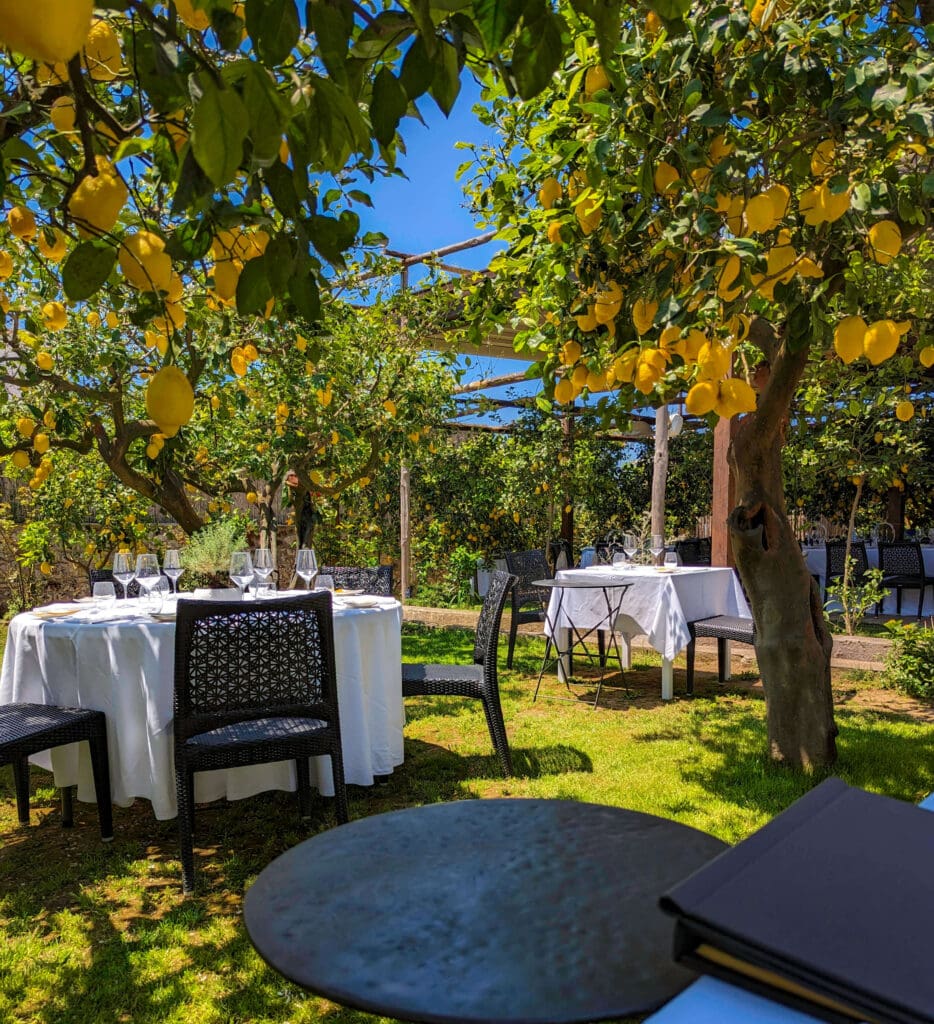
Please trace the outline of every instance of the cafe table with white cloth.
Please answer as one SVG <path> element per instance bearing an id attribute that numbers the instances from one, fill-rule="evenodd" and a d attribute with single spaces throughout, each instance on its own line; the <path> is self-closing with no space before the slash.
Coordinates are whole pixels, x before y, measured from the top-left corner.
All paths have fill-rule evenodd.
<path id="1" fill-rule="evenodd" d="M 566 651 L 572 623 L 579 631 L 605 626 L 607 601 L 615 607 L 614 583 L 628 588 L 622 598 L 615 629 L 623 636 L 628 668 L 630 659 L 629 642 L 633 635 L 645 634 L 650 644 L 662 657 L 662 699 L 668 700 L 673 698 L 673 661 L 690 641 L 689 622 L 717 615 L 751 618 L 751 613 L 735 573 L 728 567 L 618 566 L 591 566 L 587 568 L 558 571 L 555 581 L 603 582 L 608 598 L 599 588 L 565 589 L 558 605 L 559 594 L 552 590 L 545 629 L 550 635 L 555 628 L 566 632 L 558 644 L 559 650 Z"/>
<path id="2" fill-rule="evenodd" d="M 822 546 L 805 546 L 803 552 L 809 572 L 819 577 L 822 595 L 825 584 L 826 564 L 826 548 Z M 934 544 L 922 544 L 921 549 L 925 574 L 930 578 L 934 578 Z M 905 587 L 902 597 L 902 611 L 913 614 L 917 607 L 918 592 Z M 866 544 L 866 552 L 870 568 L 879 568 L 879 550 L 876 545 Z M 922 612 L 923 616 L 934 615 L 934 594 L 929 587 L 925 594 Z M 896 596 L 894 588 L 882 604 L 882 612 L 888 614 L 896 614 Z"/>
<path id="3" fill-rule="evenodd" d="M 40 610 L 19 614 L 10 623 L 0 679 L 0 703 L 27 702 L 97 709 L 106 714 L 113 802 L 128 807 L 136 797 L 151 801 L 156 819 L 170 819 L 177 815 L 173 742 L 173 713 L 175 621 L 156 621 L 132 599 L 103 610 L 88 603 L 73 614 L 44 619 Z M 403 708 L 401 684 L 401 640 L 402 606 L 392 598 L 335 596 L 333 611 L 335 662 L 345 778 L 348 784 L 373 785 L 375 776 L 388 775 L 403 762 Z M 294 790 L 296 786 L 294 760 L 195 774 L 195 801 L 244 798 L 269 789 Z M 73 744 L 30 758 L 34 763 L 54 771 L 56 787 L 78 785 L 77 799 L 94 801 L 93 781 L 86 744 Z M 329 756 L 311 758 L 311 781 L 326 797 L 334 794 Z"/>

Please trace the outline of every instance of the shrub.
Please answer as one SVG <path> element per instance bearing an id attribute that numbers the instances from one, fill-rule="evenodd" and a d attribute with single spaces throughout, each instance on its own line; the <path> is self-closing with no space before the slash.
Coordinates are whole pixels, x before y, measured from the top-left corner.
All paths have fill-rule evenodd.
<path id="1" fill-rule="evenodd" d="M 892 646 L 886 660 L 886 666 L 882 680 L 884 686 L 897 689 L 912 696 L 934 699 L 934 619 L 926 626 L 894 620 L 885 624 L 892 638 Z"/>
<path id="2" fill-rule="evenodd" d="M 210 585 L 226 585 L 225 575 L 228 570 L 232 552 L 247 549 L 246 522 L 242 515 L 237 514 L 210 522 L 190 538 L 182 554 L 183 567 L 194 576 L 185 581 L 189 587 L 204 582 Z"/>
<path id="3" fill-rule="evenodd" d="M 883 600 L 890 593 L 882 584 L 883 574 L 879 568 L 869 569 L 864 575 L 861 582 L 857 582 L 855 560 L 851 556 L 848 560 L 847 581 L 844 585 L 844 578 L 840 577 L 827 586 L 828 604 L 836 603 L 842 607 L 842 620 L 830 619 L 832 629 L 838 631 L 841 624 L 845 633 L 852 635 L 860 625 L 869 609 Z"/>

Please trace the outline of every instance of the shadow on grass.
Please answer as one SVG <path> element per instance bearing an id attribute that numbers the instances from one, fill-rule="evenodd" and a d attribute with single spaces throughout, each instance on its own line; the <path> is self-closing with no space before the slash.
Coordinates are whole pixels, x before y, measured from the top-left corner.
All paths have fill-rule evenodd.
<path id="1" fill-rule="evenodd" d="M 405 739 L 405 774 L 436 783 L 442 778 L 462 782 L 472 779 L 503 779 L 498 757 L 492 752 L 481 755 L 463 755 L 442 746 L 415 739 Z M 558 744 L 532 748 L 510 747 L 514 776 L 523 779 L 533 779 L 570 773 L 591 773 L 593 769 L 592 761 L 586 753 L 569 745 Z"/>

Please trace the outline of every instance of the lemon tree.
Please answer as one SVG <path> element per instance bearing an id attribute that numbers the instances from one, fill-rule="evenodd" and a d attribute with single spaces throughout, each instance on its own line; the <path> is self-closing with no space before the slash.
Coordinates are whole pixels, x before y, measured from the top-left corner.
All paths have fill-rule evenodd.
<path id="1" fill-rule="evenodd" d="M 796 393 L 813 353 L 831 353 L 840 368 L 853 363 L 871 372 L 903 358 L 922 370 L 932 326 L 904 295 L 879 305 L 875 270 L 897 274 L 914 259 L 931 217 L 934 117 L 928 7 L 867 2 L 727 5 L 701 2 L 654 12 L 640 6 L 595 27 L 580 4 L 562 6 L 574 44 L 548 92 L 519 107 L 491 80 L 485 119 L 501 133 L 498 146 L 474 153 L 473 200 L 510 246 L 494 265 L 495 277 L 471 284 L 477 333 L 506 321 L 517 330 L 516 347 L 532 356 L 556 408 L 586 392 L 597 396 L 607 423 L 626 421 L 631 409 L 684 398 L 687 412 L 710 421 L 737 418 L 731 449 L 738 501 L 729 522 L 734 554 L 757 621 L 759 661 L 769 700 L 769 747 L 775 760 L 812 768 L 835 760 L 835 735 L 829 679 L 831 641 L 786 513 L 780 454 Z"/>

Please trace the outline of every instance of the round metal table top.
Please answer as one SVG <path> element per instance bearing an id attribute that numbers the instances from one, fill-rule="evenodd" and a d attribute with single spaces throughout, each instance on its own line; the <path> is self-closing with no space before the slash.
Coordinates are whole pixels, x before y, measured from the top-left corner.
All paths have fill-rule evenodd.
<path id="1" fill-rule="evenodd" d="M 257 950 L 270 965 L 299 985 L 343 1005 L 410 1021 L 533 1024 L 595 1021 L 651 1011 L 670 999 L 695 977 L 672 961 L 673 921 L 657 908 L 660 895 L 727 847 L 710 835 L 659 817 L 607 806 L 556 800 L 499 799 L 434 804 L 365 818 L 314 836 L 270 863 L 245 896 L 246 927 Z"/>
<path id="2" fill-rule="evenodd" d="M 617 590 L 628 586 L 631 581 L 610 579 L 596 577 L 592 580 L 570 579 L 545 579 L 532 581 L 531 586 L 560 590 L 569 589 L 586 589 Z"/>

